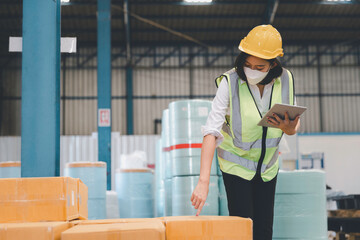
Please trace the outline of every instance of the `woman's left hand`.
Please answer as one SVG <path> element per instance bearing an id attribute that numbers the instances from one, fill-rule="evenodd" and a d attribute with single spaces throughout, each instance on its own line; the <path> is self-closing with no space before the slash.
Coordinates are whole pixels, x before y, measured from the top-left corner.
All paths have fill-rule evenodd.
<path id="1" fill-rule="evenodd" d="M 268 118 L 267 122 L 272 125 L 281 129 L 285 134 L 290 135 L 294 135 L 297 131 L 297 126 L 299 121 L 300 115 L 296 116 L 294 120 L 290 120 L 289 117 L 288 112 L 285 112 L 285 118 L 283 121 L 277 114 L 273 114 L 273 117 L 268 117 Z"/>

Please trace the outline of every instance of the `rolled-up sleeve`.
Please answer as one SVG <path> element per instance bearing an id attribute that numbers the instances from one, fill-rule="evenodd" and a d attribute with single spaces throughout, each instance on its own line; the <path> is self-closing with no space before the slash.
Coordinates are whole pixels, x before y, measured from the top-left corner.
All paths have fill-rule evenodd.
<path id="1" fill-rule="evenodd" d="M 226 80 L 227 79 L 223 79 L 220 84 L 215 97 L 213 100 L 212 105 L 212 109 L 209 114 L 206 124 L 201 128 L 203 136 L 210 135 L 212 135 L 216 137 L 216 146 L 220 145 L 224 138 L 220 131 L 225 121 L 225 116 L 229 111 L 229 93 L 228 84 Z"/>

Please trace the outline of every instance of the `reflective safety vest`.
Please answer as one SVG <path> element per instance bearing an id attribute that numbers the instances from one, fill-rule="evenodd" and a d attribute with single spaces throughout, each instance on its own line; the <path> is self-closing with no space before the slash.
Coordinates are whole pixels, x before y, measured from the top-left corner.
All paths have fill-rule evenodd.
<path id="1" fill-rule="evenodd" d="M 221 131 L 224 137 L 224 140 L 217 149 L 219 164 L 222 171 L 249 180 L 253 179 L 256 174 L 261 174 L 262 179 L 266 182 L 272 180 L 277 174 L 279 168 L 278 157 L 278 146 L 283 134 L 282 129 L 262 127 L 257 125 L 263 116 L 258 109 L 247 82 L 242 83 L 234 68 L 215 79 L 218 87 L 221 81 L 225 77 L 228 83 L 229 88 L 230 108 L 230 116 L 227 115 Z M 292 73 L 284 68 L 281 77 L 275 79 L 272 90 L 269 110 L 275 103 L 280 103 L 294 105 L 294 85 Z"/>

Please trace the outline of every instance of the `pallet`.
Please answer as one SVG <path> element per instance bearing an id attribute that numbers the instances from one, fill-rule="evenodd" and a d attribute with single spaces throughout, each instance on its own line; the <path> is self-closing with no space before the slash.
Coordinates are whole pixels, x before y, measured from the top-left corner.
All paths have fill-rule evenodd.
<path id="1" fill-rule="evenodd" d="M 328 211 L 328 217 L 332 217 L 337 218 L 335 217 L 344 218 L 360 218 L 360 210 L 348 209 L 350 210 L 336 210 Z"/>
<path id="2" fill-rule="evenodd" d="M 360 233 L 346 233 L 338 232 L 336 235 L 336 236 L 335 240 L 360 240 Z"/>

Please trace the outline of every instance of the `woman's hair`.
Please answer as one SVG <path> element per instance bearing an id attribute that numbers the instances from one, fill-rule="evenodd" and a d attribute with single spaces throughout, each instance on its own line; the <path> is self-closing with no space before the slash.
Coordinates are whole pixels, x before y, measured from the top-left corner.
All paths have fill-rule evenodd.
<path id="1" fill-rule="evenodd" d="M 274 79 L 280 77 L 283 71 L 281 63 L 276 58 L 267 60 L 266 61 L 270 62 L 270 64 L 276 63 L 276 65 L 274 68 L 270 69 L 268 75 L 258 84 L 265 85 L 269 83 Z M 235 64 L 235 69 L 238 75 L 242 80 L 247 81 L 247 79 L 243 68 L 247 58 L 250 55 L 244 52 L 240 52 L 240 53 L 236 59 Z"/>

